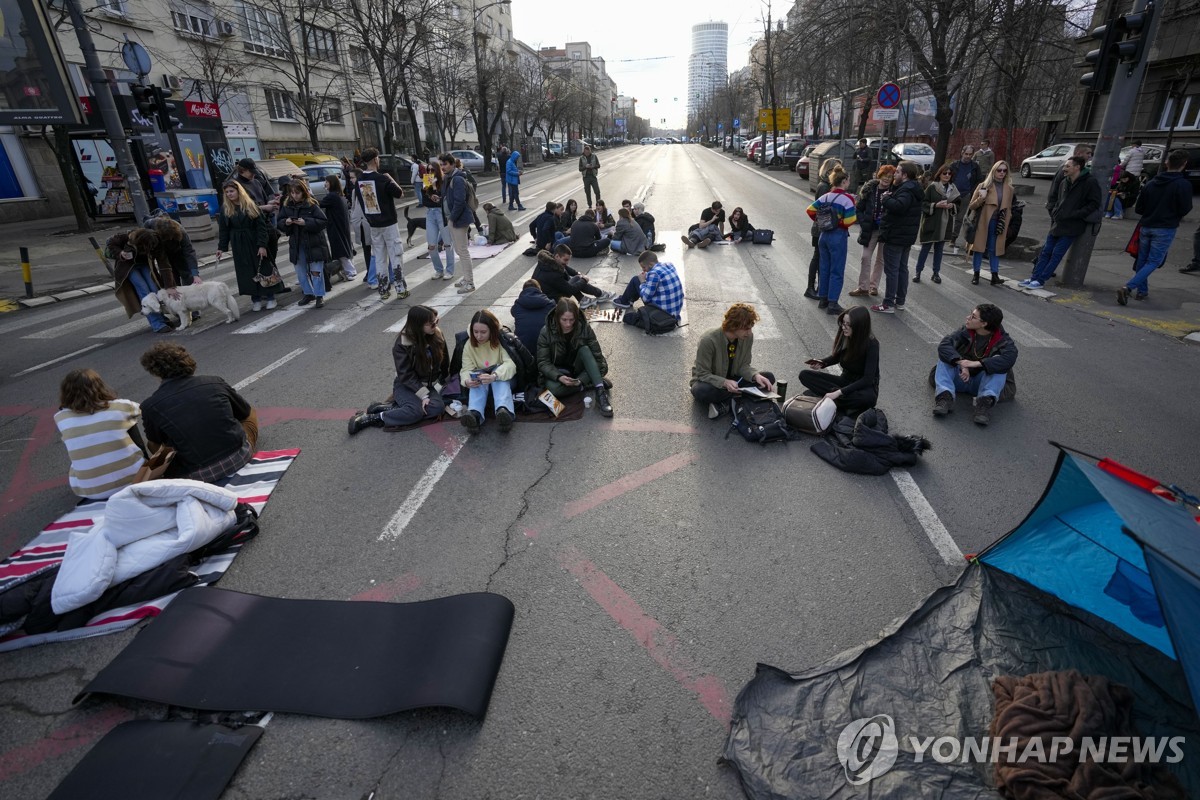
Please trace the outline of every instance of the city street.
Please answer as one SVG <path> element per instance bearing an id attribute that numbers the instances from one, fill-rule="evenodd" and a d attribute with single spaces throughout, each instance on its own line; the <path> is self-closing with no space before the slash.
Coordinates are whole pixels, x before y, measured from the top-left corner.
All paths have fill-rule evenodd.
<path id="1" fill-rule="evenodd" d="M 411 298 L 384 301 L 358 281 L 337 284 L 323 309 L 298 308 L 295 290 L 272 312 L 253 314 L 243 297 L 241 321 L 226 325 L 214 311 L 186 331 L 155 337 L 142 317 L 128 319 L 109 293 L 0 316 L 0 440 L 0 547 L 11 553 L 76 503 L 66 483 L 68 459 L 53 422 L 60 379 L 71 368 L 91 366 L 123 397 L 143 401 L 156 387 L 137 359 L 155 340 L 185 343 L 203 373 L 223 376 L 259 410 L 262 450 L 301 449 L 260 518 L 261 530 L 219 584 L 221 588 L 275 597 L 410 602 L 481 590 L 503 594 L 517 606 L 511 637 L 486 719 L 435 709 L 355 722 L 276 713 L 223 798 L 357 800 L 374 789 L 377 798 L 739 798 L 734 771 L 719 763 L 733 699 L 761 662 L 798 672 L 866 641 L 960 571 L 962 561 L 1017 525 L 1041 494 L 1057 456 L 1053 441 L 1124 463 L 1164 481 L 1200 490 L 1200 429 L 1195 412 L 1200 350 L 1195 344 L 1015 291 L 1029 264 L 1005 262 L 1006 286 L 972 285 L 966 256 L 947 256 L 942 283 L 911 285 L 905 312 L 871 319 L 883 353 L 880 401 L 894 432 L 926 435 L 935 446 L 916 467 L 877 478 L 841 473 L 814 456 L 805 440 L 759 447 L 727 434 L 729 417 L 710 422 L 687 391 L 696 344 L 735 300 L 757 306 L 753 364 L 788 381 L 794 395 L 804 360 L 829 355 L 836 320 L 802 297 L 811 250 L 806 195 L 793 173 L 764 171 L 696 145 L 635 146 L 601 151 L 600 187 L 613 215 L 623 199 L 644 202 L 686 286 L 686 326 L 660 338 L 620 324 L 593 324 L 611 366 L 613 420 L 588 409 L 582 421 L 518 425 L 506 436 L 489 424 L 472 439 L 455 421 L 395 434 L 372 428 L 348 438 L 347 418 L 391 392 L 391 345 L 412 303 L 433 305 L 449 340 L 483 307 L 511 326 L 510 306 L 534 267 L 523 240 L 475 266 L 477 292 L 458 296 L 450 283 L 434 282 L 421 230 L 404 256 Z M 0 654 L 0 797 L 44 798 L 103 734 L 125 719 L 168 717 L 163 706 L 92 697 L 73 707 L 74 695 L 136 635 L 136 630 Z M 934 419 L 928 378 L 938 342 L 983 302 L 998 304 L 1019 350 L 1017 400 L 996 407 L 990 428 L 974 426 L 966 397 L 949 417 Z M 687 250 L 679 238 L 713 199 L 743 208 L 754 227 L 775 230 L 773 246 L 742 244 Z M 519 234 L 547 201 L 585 200 L 579 173 L 568 163 L 526 173 L 521 195 L 528 210 L 509 214 Z M 638 268 L 634 257 L 609 255 L 572 263 L 602 288 L 620 291 Z M 860 253 L 853 233 L 844 290 L 854 289 Z M 201 273 L 234 284 L 229 259 Z M 480 183 L 479 200 L 499 203 L 497 183 Z"/>

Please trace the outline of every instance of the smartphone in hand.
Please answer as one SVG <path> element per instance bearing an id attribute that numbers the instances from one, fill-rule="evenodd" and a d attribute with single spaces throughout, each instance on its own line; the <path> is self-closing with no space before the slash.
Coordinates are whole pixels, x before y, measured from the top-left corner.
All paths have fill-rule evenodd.
<path id="1" fill-rule="evenodd" d="M 809 359 L 804 363 L 808 366 L 814 369 L 822 369 L 824 366 L 823 362 L 817 359 Z"/>

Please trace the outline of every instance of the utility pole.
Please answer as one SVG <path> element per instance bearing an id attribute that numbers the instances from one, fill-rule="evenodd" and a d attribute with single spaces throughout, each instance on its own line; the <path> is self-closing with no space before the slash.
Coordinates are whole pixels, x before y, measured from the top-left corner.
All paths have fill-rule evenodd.
<path id="1" fill-rule="evenodd" d="M 1109 176 L 1116 164 L 1123 134 L 1127 131 L 1139 90 L 1143 81 L 1149 49 L 1157 30 L 1159 18 L 1152 0 L 1135 0 L 1131 12 L 1123 16 L 1110 18 L 1105 25 L 1093 30 L 1092 37 L 1103 40 L 1096 71 L 1084 79 L 1104 81 L 1104 72 L 1115 65 L 1116 72 L 1112 82 L 1092 159 L 1092 173 L 1097 176 Z M 1100 225 L 1090 225 L 1073 243 L 1067 258 L 1061 283 L 1068 288 L 1082 288 Z M 1137 39 L 1118 42 L 1115 38 L 1127 31 L 1141 35 Z"/>
<path id="2" fill-rule="evenodd" d="M 111 83 L 100 65 L 95 45 L 78 0 L 64 0 L 78 39 L 89 79 L 96 98 L 97 105 L 111 146 L 114 152 L 118 167 L 125 179 L 125 185 L 133 204 L 135 217 L 140 223 L 150 212 L 148 201 L 142 187 L 142 182 L 131 153 L 125 131 L 118 114 Z"/>

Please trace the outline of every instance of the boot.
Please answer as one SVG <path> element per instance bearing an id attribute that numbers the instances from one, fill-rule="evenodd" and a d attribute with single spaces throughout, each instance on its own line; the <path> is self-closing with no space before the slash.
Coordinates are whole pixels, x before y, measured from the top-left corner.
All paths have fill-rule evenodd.
<path id="1" fill-rule="evenodd" d="M 349 420 L 348 427 L 348 432 L 351 436 L 368 427 L 383 427 L 384 423 L 380 414 L 374 413 L 358 412 Z"/>
<path id="2" fill-rule="evenodd" d="M 973 422 L 981 426 L 987 426 L 990 422 L 991 410 L 995 403 L 995 399 L 991 397 L 981 397 L 974 400 L 974 409 Z"/>
<path id="3" fill-rule="evenodd" d="M 998 273 L 992 273 L 991 278 L 991 285 L 995 286 L 1004 284 L 1004 280 L 1000 277 Z"/>
<path id="4" fill-rule="evenodd" d="M 954 408 L 954 397 L 948 392 L 943 391 L 936 396 L 933 411 L 933 416 L 945 416 L 953 412 Z"/>
<path id="5" fill-rule="evenodd" d="M 393 407 L 391 403 L 385 402 L 373 402 L 366 408 L 366 414 L 371 415 L 371 414 L 378 415 L 387 410 Z"/>
<path id="6" fill-rule="evenodd" d="M 596 404 L 600 414 L 605 417 L 610 418 L 613 416 L 613 408 L 610 401 L 609 395 L 607 390 L 599 387 L 596 392 Z"/>
<path id="7" fill-rule="evenodd" d="M 973 275 L 971 282 L 974 285 L 978 285 L 980 282 L 980 273 L 976 271 Z"/>

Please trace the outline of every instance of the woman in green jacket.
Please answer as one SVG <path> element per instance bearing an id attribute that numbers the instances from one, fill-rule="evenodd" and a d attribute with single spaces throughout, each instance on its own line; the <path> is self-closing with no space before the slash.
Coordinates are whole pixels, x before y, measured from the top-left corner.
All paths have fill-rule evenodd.
<path id="1" fill-rule="evenodd" d="M 573 297 L 561 297 L 547 317 L 546 324 L 539 334 L 537 344 L 537 361 L 542 385 L 556 397 L 564 397 L 584 390 L 585 385 L 595 389 L 597 405 L 602 416 L 612 417 L 613 411 L 607 389 L 612 385 L 604 377 L 608 370 L 608 365 L 597 338 Z"/>
<path id="2" fill-rule="evenodd" d="M 959 192 L 952 180 L 952 164 L 946 163 L 925 188 L 919 234 L 921 247 L 912 282 L 920 284 L 920 277 L 930 250 L 933 250 L 932 282 L 941 284 L 940 271 L 945 242 L 953 237 L 953 219 L 956 211 Z"/>

